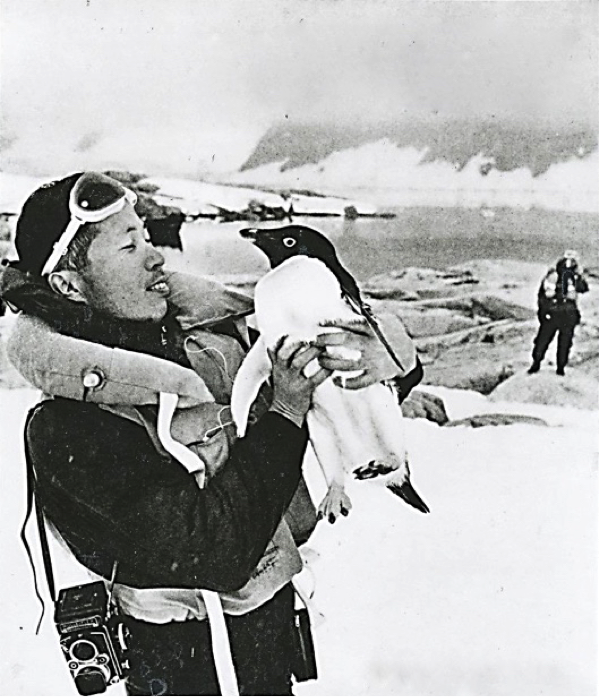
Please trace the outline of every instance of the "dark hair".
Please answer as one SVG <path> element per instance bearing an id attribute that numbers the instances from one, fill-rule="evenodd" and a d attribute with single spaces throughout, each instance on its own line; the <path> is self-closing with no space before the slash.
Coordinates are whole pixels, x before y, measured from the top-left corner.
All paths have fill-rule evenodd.
<path id="1" fill-rule="evenodd" d="M 94 224 L 84 224 L 79 229 L 71 242 L 65 255 L 58 261 L 55 271 L 70 270 L 83 273 L 87 267 L 88 261 L 87 255 L 92 242 L 99 232 L 99 227 Z"/>

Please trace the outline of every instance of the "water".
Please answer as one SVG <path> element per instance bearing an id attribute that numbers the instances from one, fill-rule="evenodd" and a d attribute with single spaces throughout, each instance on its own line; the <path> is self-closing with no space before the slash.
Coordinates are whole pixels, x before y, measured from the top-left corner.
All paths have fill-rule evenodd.
<path id="1" fill-rule="evenodd" d="M 584 267 L 597 265 L 599 215 L 588 213 L 568 213 L 555 211 L 502 209 L 486 212 L 470 209 L 448 208 L 411 208 L 397 210 L 395 219 L 296 218 L 294 222 L 317 228 L 332 239 L 344 264 L 361 280 L 383 273 L 409 266 L 442 268 L 474 259 L 510 259 L 551 264 L 568 248 L 577 249 Z M 264 273 L 268 267 L 265 257 L 237 232 L 249 223 L 219 223 L 203 221 L 184 225 L 182 232 L 184 251 L 182 256 L 167 250 L 169 265 L 208 275 L 251 274 Z M 278 227 L 281 223 L 262 223 L 257 227 Z"/>

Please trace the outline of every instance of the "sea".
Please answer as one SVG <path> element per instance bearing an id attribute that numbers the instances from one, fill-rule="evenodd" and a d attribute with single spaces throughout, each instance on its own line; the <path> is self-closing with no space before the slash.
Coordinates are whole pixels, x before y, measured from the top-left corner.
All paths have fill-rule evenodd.
<path id="1" fill-rule="evenodd" d="M 337 217 L 298 217 L 292 222 L 316 228 L 332 240 L 344 265 L 360 280 L 409 267 L 446 268 L 476 259 L 507 259 L 552 265 L 566 249 L 576 249 L 583 267 L 596 267 L 599 262 L 599 213 L 549 211 L 538 209 L 525 210 L 512 208 L 482 209 L 429 207 L 394 209 L 395 218 L 360 218 L 353 220 Z M 264 273 L 268 267 L 265 256 L 238 233 L 244 227 L 279 227 L 281 222 L 249 223 L 245 222 L 223 223 L 207 220 L 184 224 L 181 232 L 183 253 L 168 250 L 166 254 L 169 265 L 205 275 L 254 275 Z"/>

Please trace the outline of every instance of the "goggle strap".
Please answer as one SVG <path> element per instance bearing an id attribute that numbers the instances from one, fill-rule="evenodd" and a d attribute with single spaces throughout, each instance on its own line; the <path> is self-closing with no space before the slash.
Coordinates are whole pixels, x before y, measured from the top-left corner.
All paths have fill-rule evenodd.
<path id="1" fill-rule="evenodd" d="M 53 271 L 62 257 L 67 251 L 68 247 L 82 224 L 82 221 L 72 217 L 69 222 L 65 230 L 54 245 L 51 253 L 44 265 L 41 272 L 41 276 L 47 276 Z"/>
<path id="2" fill-rule="evenodd" d="M 121 211 L 128 201 L 133 207 L 137 201 L 137 195 L 131 190 L 124 187 L 124 195 L 111 204 L 96 212 L 88 211 L 78 206 L 75 201 L 74 190 L 72 191 L 70 200 L 71 218 L 65 230 L 54 245 L 51 253 L 44 265 L 42 269 L 41 276 L 47 276 L 52 272 L 62 257 L 67 251 L 70 244 L 81 226 L 86 223 L 94 223 L 101 222 L 112 215 Z"/>

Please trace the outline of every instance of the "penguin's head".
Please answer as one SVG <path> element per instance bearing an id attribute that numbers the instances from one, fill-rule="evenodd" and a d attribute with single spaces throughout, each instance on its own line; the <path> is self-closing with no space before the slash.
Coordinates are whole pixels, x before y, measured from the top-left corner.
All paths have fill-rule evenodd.
<path id="1" fill-rule="evenodd" d="M 313 257 L 321 260 L 330 266 L 337 261 L 337 256 L 333 245 L 323 234 L 309 227 L 298 225 L 290 225 L 285 227 L 264 229 L 252 228 L 245 228 L 240 231 L 241 236 L 252 241 L 268 258 L 273 268 L 292 257 L 300 255 Z"/>

